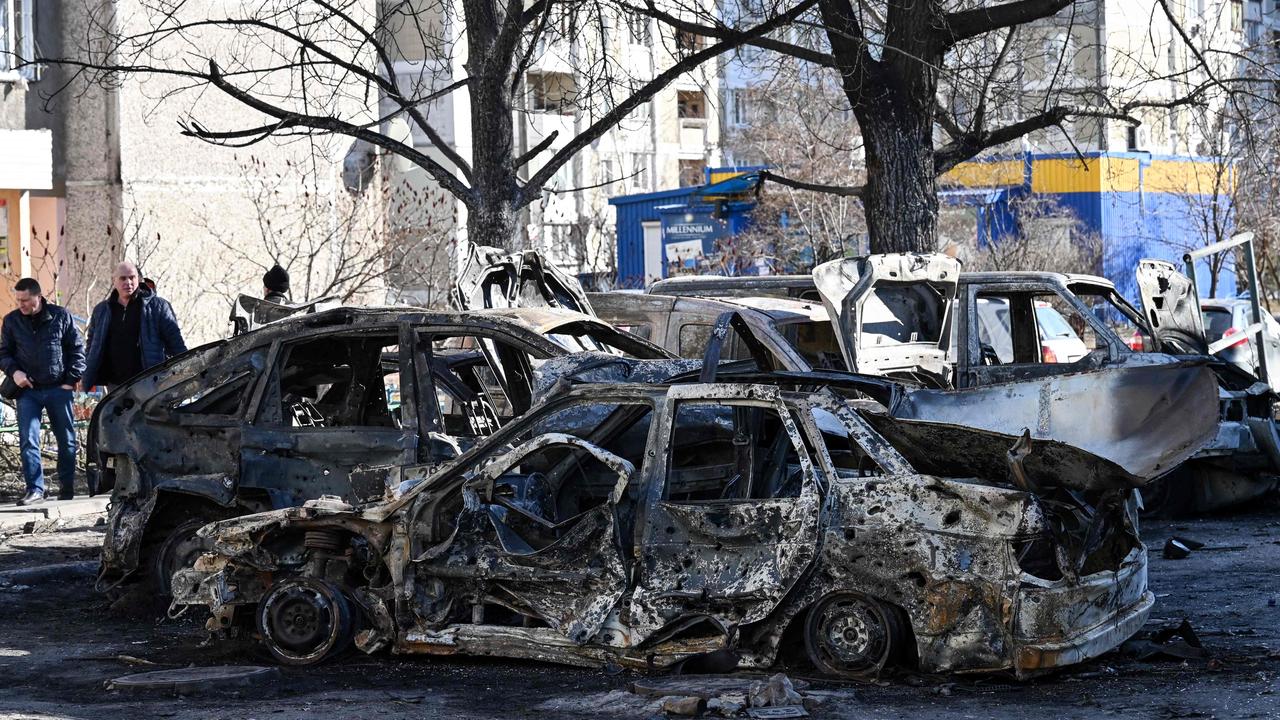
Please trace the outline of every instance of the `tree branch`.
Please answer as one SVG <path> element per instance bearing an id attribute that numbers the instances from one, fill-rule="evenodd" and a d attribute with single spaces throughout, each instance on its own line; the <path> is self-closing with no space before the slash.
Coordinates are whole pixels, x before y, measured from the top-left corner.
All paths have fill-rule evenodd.
<path id="1" fill-rule="evenodd" d="M 1074 0 L 1017 0 L 1001 4 L 948 13 L 944 16 L 945 42 L 949 45 L 999 29 L 1021 25 L 1043 18 L 1052 16 L 1072 3 Z"/>
<path id="2" fill-rule="evenodd" d="M 840 186 L 806 182 L 785 177 L 768 170 L 764 170 L 760 172 L 762 180 L 774 182 L 780 185 L 792 188 L 848 197 L 860 197 L 865 186 Z"/>

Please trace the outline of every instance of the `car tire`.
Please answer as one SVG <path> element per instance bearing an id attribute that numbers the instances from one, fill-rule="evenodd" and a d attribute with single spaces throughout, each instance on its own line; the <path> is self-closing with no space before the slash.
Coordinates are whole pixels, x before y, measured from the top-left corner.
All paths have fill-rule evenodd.
<path id="1" fill-rule="evenodd" d="M 868 680 L 877 678 L 885 668 L 895 665 L 898 659 L 908 654 L 910 638 L 906 620 L 897 608 L 861 593 L 842 591 L 828 594 L 812 606 L 805 619 L 804 632 L 805 648 L 810 661 L 821 674 L 839 679 Z"/>
<path id="2" fill-rule="evenodd" d="M 298 666 L 315 665 L 338 656 L 350 646 L 356 632 L 357 616 L 355 607 L 341 587 L 328 581 L 300 577 L 285 580 L 274 585 L 258 604 L 255 614 L 256 625 L 262 642 L 274 660 L 282 664 Z"/>
<path id="3" fill-rule="evenodd" d="M 171 595 L 171 580 L 174 573 L 179 570 L 190 566 L 198 556 L 212 547 L 212 541 L 197 537 L 196 532 L 207 524 L 215 521 L 206 517 L 194 517 L 181 522 L 166 533 L 152 555 L 151 570 L 151 580 L 158 597 L 167 600 Z"/>

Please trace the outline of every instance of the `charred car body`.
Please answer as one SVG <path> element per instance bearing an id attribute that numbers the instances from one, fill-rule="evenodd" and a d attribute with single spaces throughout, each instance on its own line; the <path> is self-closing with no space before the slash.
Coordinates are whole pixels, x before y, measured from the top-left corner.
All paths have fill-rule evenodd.
<path id="1" fill-rule="evenodd" d="M 188 606 L 208 607 L 212 631 L 253 627 L 279 662 L 307 665 L 331 657 L 353 643 L 364 652 L 497 655 L 583 665 L 666 665 L 699 653 L 729 649 L 743 666 L 768 667 L 787 648 L 803 648 L 820 672 L 862 678 L 896 663 L 934 671 L 1014 670 L 1021 677 L 1093 657 L 1119 644 L 1143 624 L 1153 600 L 1146 586 L 1146 552 L 1135 531 L 1134 477 L 1117 466 L 1073 448 L 933 423 L 899 420 L 869 409 L 856 411 L 830 391 L 793 373 L 784 384 L 717 378 L 715 383 L 583 386 L 563 390 L 444 468 L 405 466 L 390 481 L 396 500 L 354 508 L 335 499 L 215 523 L 201 530 L 214 548 L 174 577 L 174 613 Z M 923 473 L 946 466 L 948 477 Z"/>
<path id="2" fill-rule="evenodd" d="M 432 464 L 447 460 L 529 408 L 536 392 L 537 367 L 546 360 L 585 350 L 584 362 L 606 362 L 621 355 L 667 358 L 665 351 L 583 314 L 543 308 L 451 313 L 408 310 L 341 308 L 274 322 L 258 330 L 197 348 L 119 387 L 98 405 L 89 428 L 89 457 L 103 490 L 114 488 L 98 587 L 107 588 L 137 573 L 153 578 L 162 592 L 173 570 L 194 558 L 203 547 L 194 531 L 211 520 L 297 504 L 324 494 L 357 503 L 383 494 L 382 476 L 368 468 L 417 462 Z"/>

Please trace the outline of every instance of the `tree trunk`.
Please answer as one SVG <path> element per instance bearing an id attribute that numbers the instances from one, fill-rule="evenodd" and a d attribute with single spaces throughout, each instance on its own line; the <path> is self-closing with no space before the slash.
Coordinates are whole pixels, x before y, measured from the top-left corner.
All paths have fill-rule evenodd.
<path id="1" fill-rule="evenodd" d="M 472 134 L 472 193 L 468 207 L 467 234 L 470 242 L 507 249 L 517 249 L 519 187 L 515 161 L 512 94 L 509 86 L 512 69 L 512 52 L 498 45 L 503 23 L 512 21 L 502 14 L 507 8 L 498 0 L 475 0 L 463 4 L 467 19 L 468 58 L 465 64 L 469 79 L 470 110 Z"/>
<path id="2" fill-rule="evenodd" d="M 913 112 L 886 112 L 886 108 L 880 106 L 858 116 L 863 135 L 867 170 L 862 197 L 871 253 L 910 252 L 934 252 L 937 248 L 938 203 L 932 135 L 932 115 Z"/>

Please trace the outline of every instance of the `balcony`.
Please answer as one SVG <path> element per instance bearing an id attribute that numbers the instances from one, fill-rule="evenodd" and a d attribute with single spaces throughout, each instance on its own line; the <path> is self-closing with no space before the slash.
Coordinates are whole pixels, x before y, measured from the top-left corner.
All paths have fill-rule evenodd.
<path id="1" fill-rule="evenodd" d="M 705 118 L 679 118 L 679 144 L 680 152 L 696 153 L 702 155 L 707 144 L 708 122 Z"/>

